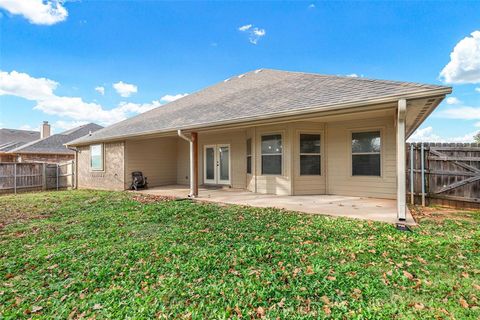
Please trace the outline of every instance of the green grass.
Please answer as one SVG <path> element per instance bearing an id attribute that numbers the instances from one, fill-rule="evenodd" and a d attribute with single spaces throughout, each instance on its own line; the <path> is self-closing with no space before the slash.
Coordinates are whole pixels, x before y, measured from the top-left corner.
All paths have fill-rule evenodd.
<path id="1" fill-rule="evenodd" d="M 0 230 L 0 318 L 77 318 L 82 316 L 101 318 L 175 318 L 212 319 L 264 317 L 268 319 L 354 318 L 359 319 L 384 318 L 432 318 L 479 319 L 480 249 L 479 213 L 474 213 L 464 220 L 425 221 L 411 233 L 403 233 L 386 224 L 285 212 L 280 210 L 204 204 L 181 201 L 139 203 L 128 193 L 81 191 L 66 191 L 0 197 L 0 217 L 6 225 Z"/>

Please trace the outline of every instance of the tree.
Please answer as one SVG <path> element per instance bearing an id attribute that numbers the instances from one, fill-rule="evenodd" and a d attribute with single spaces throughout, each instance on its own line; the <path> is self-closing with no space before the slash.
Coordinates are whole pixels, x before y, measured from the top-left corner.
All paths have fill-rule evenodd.
<path id="1" fill-rule="evenodd" d="M 474 137 L 474 139 L 476 143 L 480 143 L 480 130 Z"/>

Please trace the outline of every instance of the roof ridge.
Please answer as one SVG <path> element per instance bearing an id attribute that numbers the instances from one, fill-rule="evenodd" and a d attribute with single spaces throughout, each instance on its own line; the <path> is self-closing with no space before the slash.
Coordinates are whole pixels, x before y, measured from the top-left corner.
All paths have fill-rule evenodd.
<path id="1" fill-rule="evenodd" d="M 407 81 L 394 80 L 373 78 L 360 76 L 354 77 L 346 75 L 336 75 L 319 73 L 299 71 L 283 70 L 279 69 L 267 68 L 263 68 L 255 70 L 244 73 L 253 73 L 258 70 L 272 71 L 282 73 L 289 73 L 296 74 L 317 76 L 333 78 L 339 78 L 360 81 L 368 81 L 385 83 L 400 84 L 410 84 L 420 86 L 433 86 L 437 87 L 448 88 L 448 86 L 436 84 Z"/>

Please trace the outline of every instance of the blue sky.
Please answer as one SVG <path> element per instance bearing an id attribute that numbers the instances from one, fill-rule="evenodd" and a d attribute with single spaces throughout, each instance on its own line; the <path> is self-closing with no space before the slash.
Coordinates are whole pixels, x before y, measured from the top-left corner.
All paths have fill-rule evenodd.
<path id="1" fill-rule="evenodd" d="M 420 128 L 415 137 L 426 140 L 468 141 L 480 126 L 480 2 L 194 2 L 110 1 L 43 2 L 39 0 L 0 0 L 0 71 L 0 127 L 37 128 L 43 120 L 51 121 L 56 133 L 75 125 L 92 121 L 105 125 L 162 105 L 181 96 L 198 90 L 234 75 L 261 68 L 271 68 L 288 70 L 453 85 L 453 98 L 441 105 Z"/>

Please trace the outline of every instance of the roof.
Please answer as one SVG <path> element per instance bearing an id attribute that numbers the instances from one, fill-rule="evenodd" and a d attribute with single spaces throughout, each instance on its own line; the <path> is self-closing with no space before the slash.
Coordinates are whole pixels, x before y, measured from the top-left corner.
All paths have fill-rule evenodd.
<path id="1" fill-rule="evenodd" d="M 220 124 L 245 122 L 254 119 L 269 118 L 295 113 L 320 111 L 333 105 L 340 106 L 357 102 L 374 101 L 388 98 L 403 97 L 416 94 L 428 93 L 451 90 L 450 87 L 435 85 L 361 78 L 346 77 L 265 69 L 261 69 L 231 78 L 212 86 L 152 110 L 102 129 L 87 137 L 73 141 L 72 145 L 85 144 L 89 142 L 119 139 L 130 136 L 173 131 L 179 129 L 195 129 Z"/>
<path id="2" fill-rule="evenodd" d="M 40 137 L 40 132 L 38 131 L 21 130 L 13 129 L 2 128 L 0 131 L 0 152 L 6 152 L 13 149 L 21 146 L 32 141 L 38 140 Z"/>
<path id="3" fill-rule="evenodd" d="M 82 137 L 87 135 L 91 132 L 97 131 L 103 128 L 103 127 L 94 123 L 90 123 L 66 131 L 61 133 L 52 135 L 44 139 L 37 140 L 21 146 L 17 148 L 10 150 L 11 153 L 26 153 L 49 154 L 74 154 L 74 151 L 66 148 L 65 144 Z"/>

